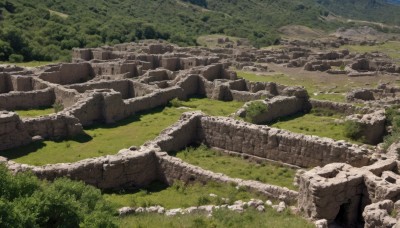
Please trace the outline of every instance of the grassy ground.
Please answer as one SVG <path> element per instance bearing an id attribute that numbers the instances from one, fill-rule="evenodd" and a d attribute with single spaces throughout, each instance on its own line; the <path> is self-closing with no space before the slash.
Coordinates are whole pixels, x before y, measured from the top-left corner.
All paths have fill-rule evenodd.
<path id="1" fill-rule="evenodd" d="M 252 198 L 266 200 L 265 198 L 249 192 L 242 188 L 236 188 L 235 186 L 210 182 L 205 185 L 195 184 L 189 185 L 185 185 L 181 182 L 176 182 L 170 188 L 160 183 L 154 183 L 147 188 L 129 193 L 115 193 L 103 194 L 107 201 L 116 209 L 126 206 L 141 207 L 160 205 L 168 209 L 175 208 L 186 208 L 191 206 L 208 205 L 219 205 L 224 204 L 223 198 L 229 199 L 228 204 L 240 199 L 246 201 Z M 248 210 L 242 214 L 232 212 L 224 210 L 214 212 L 212 218 L 206 218 L 204 214 L 183 215 L 175 217 L 167 217 L 163 215 L 146 214 L 142 214 L 125 217 L 119 220 L 120 227 L 278 227 L 314 227 L 303 218 L 294 215 L 287 211 L 281 214 L 276 212 L 272 209 L 267 207 L 266 212 L 262 213 L 252 210 Z M 216 197 L 208 196 L 212 193 L 218 196 Z"/>
<path id="2" fill-rule="evenodd" d="M 338 85 L 329 85 L 328 89 L 326 84 L 315 82 L 317 81 L 309 79 L 307 80 L 299 80 L 295 78 L 283 74 L 267 75 L 257 75 L 253 73 L 249 73 L 241 71 L 238 71 L 238 76 L 250 81 L 269 82 L 273 82 L 289 86 L 304 86 L 307 90 L 310 96 L 310 97 L 321 100 L 327 100 L 339 102 L 344 102 L 346 97 L 342 94 L 347 90 L 344 88 L 342 86 L 338 87 Z M 320 94 L 319 91 L 326 91 L 330 93 Z"/>
<path id="3" fill-rule="evenodd" d="M 308 72 L 296 69 L 277 67 L 274 65 L 276 72 L 283 72 L 285 73 L 267 74 L 257 74 L 250 72 L 237 71 L 238 76 L 251 81 L 270 82 L 277 82 L 275 83 L 291 86 L 302 86 L 306 88 L 311 98 L 322 100 L 327 100 L 339 102 L 344 102 L 346 93 L 356 88 L 375 88 L 380 83 L 398 83 L 398 77 L 387 75 L 383 75 L 367 77 L 349 77 L 345 75 L 332 75 L 322 72 Z"/>
<path id="4" fill-rule="evenodd" d="M 204 185 L 197 183 L 189 185 L 186 185 L 179 181 L 174 183 L 171 187 L 169 187 L 161 183 L 154 183 L 146 189 L 143 189 L 132 192 L 124 192 L 104 194 L 105 199 L 110 202 L 113 208 L 117 209 L 125 206 L 138 207 L 145 207 L 159 205 L 168 209 L 177 208 L 185 208 L 193 206 L 210 205 L 210 204 L 217 205 L 224 204 L 223 198 L 229 199 L 228 203 L 232 203 L 237 200 L 249 200 L 252 198 L 256 198 L 266 200 L 266 198 L 249 192 L 242 188 L 237 189 L 236 186 L 211 182 Z M 210 194 L 214 194 L 218 197 L 211 197 Z"/>
<path id="5" fill-rule="evenodd" d="M 293 116 L 282 118 L 278 121 L 274 123 L 270 124 L 270 126 L 291 131 L 308 135 L 314 135 L 322 137 L 326 137 L 331 138 L 337 140 L 344 140 L 355 143 L 360 143 L 353 140 L 345 136 L 345 125 L 342 123 L 336 123 L 335 121 L 343 117 L 339 114 L 335 113 L 328 115 L 321 114 L 321 112 L 315 110 L 308 114 L 301 114 Z"/>
<path id="6" fill-rule="evenodd" d="M 174 107 L 159 108 L 130 117 L 115 124 L 111 125 L 98 124 L 85 129 L 86 135 L 78 137 L 74 139 L 56 142 L 54 141 L 47 141 L 31 144 L 27 146 L 16 149 L 0 152 L 0 156 L 4 156 L 17 162 L 35 165 L 39 165 L 68 162 L 73 162 L 87 158 L 102 156 L 112 154 L 116 154 L 120 149 L 127 148 L 133 145 L 140 146 L 145 142 L 154 138 L 164 129 L 177 121 L 183 112 L 195 110 L 201 110 L 210 115 L 227 115 L 234 112 L 244 104 L 240 102 L 225 102 L 207 99 L 193 98 L 187 102 L 183 102 L 182 105 L 186 105 L 192 107 L 189 109 L 182 109 Z"/>
<path id="7" fill-rule="evenodd" d="M 53 107 L 45 107 L 41 108 L 28 110 L 15 110 L 15 111 L 19 116 L 23 118 L 24 117 L 35 117 L 39 116 L 48 115 L 54 113 L 55 111 Z"/>
<path id="8" fill-rule="evenodd" d="M 120 227 L 132 227 L 136 228 L 143 227 L 149 227 L 154 228 L 158 227 L 173 228 L 177 228 L 202 227 L 206 228 L 210 227 L 224 228 L 228 227 L 233 228 L 255 228 L 253 227 L 262 228 L 311 228 L 316 226 L 297 216 L 296 216 L 287 211 L 283 213 L 277 213 L 269 207 L 265 212 L 261 213 L 253 210 L 248 210 L 241 214 L 225 210 L 221 210 L 213 212 L 213 217 L 208 218 L 204 215 L 198 214 L 188 215 L 184 215 L 173 217 L 168 217 L 161 215 L 142 214 L 123 218 L 120 219 Z"/>
<path id="9" fill-rule="evenodd" d="M 362 45 L 364 46 L 358 45 L 346 45 L 341 47 L 341 49 L 345 48 L 350 50 L 352 52 L 357 52 L 361 53 L 378 51 L 386 54 L 390 57 L 398 64 L 400 64 L 400 42 L 396 41 L 390 41 L 389 42 L 385 42 L 385 43 L 380 45 L 370 46 Z"/>
<path id="10" fill-rule="evenodd" d="M 58 63 L 56 62 L 39 61 L 33 61 L 29 62 L 16 63 L 6 62 L 0 62 L 0 64 L 4 64 L 15 65 L 23 67 L 37 67 L 46 65 L 51 64 Z"/>
<path id="11" fill-rule="evenodd" d="M 204 146 L 201 146 L 197 148 L 189 148 L 176 154 L 176 156 L 189 163 L 215 172 L 223 173 L 231 177 L 240 178 L 250 180 L 257 180 L 261 182 L 284 187 L 295 190 L 297 188 L 292 184 L 296 170 L 265 162 L 260 164 L 249 162 L 242 158 L 223 155 L 221 152 L 215 151 Z"/>

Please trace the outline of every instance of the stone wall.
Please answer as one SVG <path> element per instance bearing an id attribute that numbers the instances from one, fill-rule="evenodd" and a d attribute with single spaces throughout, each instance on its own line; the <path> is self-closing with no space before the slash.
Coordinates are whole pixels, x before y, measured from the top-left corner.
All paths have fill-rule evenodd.
<path id="1" fill-rule="evenodd" d="M 99 63 L 91 63 L 93 70 L 96 75 L 96 76 L 105 75 L 124 75 L 124 78 L 130 78 L 137 77 L 139 74 L 137 68 L 137 63 L 133 62 L 103 62 Z"/>
<path id="2" fill-rule="evenodd" d="M 244 180 L 236 178 L 232 178 L 220 173 L 215 173 L 187 163 L 183 162 L 181 159 L 170 156 L 166 153 L 159 153 L 159 169 L 162 176 L 160 177 L 167 183 L 171 185 L 174 181 L 178 180 L 182 181 L 186 183 L 197 182 L 203 183 L 205 184 L 211 181 L 228 184 L 234 184 L 245 188 L 253 192 L 260 193 L 268 197 L 275 199 L 283 200 L 289 203 L 296 202 L 297 196 L 297 192 L 282 187 L 266 184 L 256 181 L 248 180 Z"/>
<path id="3" fill-rule="evenodd" d="M 64 85 L 77 83 L 81 83 L 87 81 L 91 79 L 95 76 L 92 68 L 89 63 L 64 63 L 52 67 L 39 75 L 39 78 L 46 81 L 57 84 Z"/>
<path id="4" fill-rule="evenodd" d="M 4 94 L 0 94 L 0 109 L 6 110 L 27 109 L 37 108 L 42 107 L 46 107 L 50 106 L 54 104 L 55 98 L 54 90 L 51 88 L 46 88 L 48 89 L 30 91 L 28 92 L 11 92 Z"/>
<path id="5" fill-rule="evenodd" d="M 356 145 L 335 141 L 331 139 L 304 135 L 265 126 L 261 126 L 250 124 L 230 118 L 204 116 L 201 119 L 201 123 L 198 134 L 199 140 L 208 146 L 215 147 L 230 151 L 252 155 L 303 167 L 313 167 L 328 164 L 334 162 L 345 162 L 358 167 L 370 164 L 369 154 L 372 152 L 361 148 Z"/>
<path id="6" fill-rule="evenodd" d="M 28 133 L 24 128 L 24 126 L 18 115 L 14 112 L 0 111 L 0 151 L 25 145 L 31 143 L 31 138 Z"/>
<path id="7" fill-rule="evenodd" d="M 88 91 L 78 96 L 77 101 L 74 105 L 64 110 L 65 114 L 77 117 L 83 126 L 88 126 L 96 122 L 111 124 L 135 114 L 135 113 L 152 109 L 161 106 L 167 105 L 170 100 L 182 96 L 182 88 L 175 86 L 169 88 L 157 90 L 146 95 L 124 100 L 121 93 L 107 89 L 94 90 Z M 146 90 L 144 86 L 142 89 L 137 89 L 143 93 Z M 140 88 L 140 84 L 134 84 L 132 86 Z"/>
<path id="8" fill-rule="evenodd" d="M 310 102 L 313 109 L 315 108 L 326 109 L 334 111 L 343 114 L 347 115 L 356 114 L 364 114 L 371 113 L 375 111 L 376 110 L 371 108 L 365 107 L 361 107 L 346 103 L 342 103 L 322 100 L 310 99 Z"/>
<path id="9" fill-rule="evenodd" d="M 194 144 L 203 143 L 210 147 L 218 148 L 229 151 L 255 156 L 293 165 L 304 167 L 313 167 L 328 164 L 334 162 L 345 162 L 360 167 L 371 163 L 370 156 L 372 152 L 354 145 L 335 141 L 327 138 L 322 138 L 314 136 L 308 136 L 268 127 L 250 124 L 230 118 L 218 117 L 211 117 L 198 112 L 190 112 L 182 115 L 181 120 L 161 133 L 156 139 L 150 142 L 161 148 L 162 151 L 178 151 L 189 145 Z M 193 133 L 194 129 L 198 132 Z"/>
<path id="10" fill-rule="evenodd" d="M 268 123 L 282 117 L 290 116 L 299 113 L 304 113 L 308 112 L 311 108 L 307 98 L 300 98 L 293 96 L 277 96 L 270 99 L 263 101 L 258 101 L 263 103 L 266 107 L 266 111 L 252 118 L 252 122 L 256 124 Z M 252 103 L 250 102 L 237 112 L 240 117 L 246 117 L 247 113 L 246 112 L 246 108 Z"/>
<path id="11" fill-rule="evenodd" d="M 361 215 L 364 210 L 368 211 L 367 205 L 387 199 L 397 201 L 400 197 L 400 188 L 398 184 L 400 180 L 398 173 L 398 163 L 394 160 L 385 158 L 387 160 L 382 160 L 370 166 L 359 168 L 355 168 L 349 165 L 340 163 L 330 164 L 322 168 L 318 167 L 304 173 L 300 176 L 299 183 L 299 199 L 298 203 L 300 211 L 306 216 L 314 220 L 326 219 L 330 225 L 338 225 L 344 227 L 355 227 L 363 223 Z"/>
<path id="12" fill-rule="evenodd" d="M 161 132 L 155 139 L 147 144 L 153 144 L 157 147 L 162 151 L 171 152 L 175 152 L 179 151 L 192 144 L 197 142 L 197 133 L 200 123 L 200 119 L 204 114 L 200 112 L 190 112 L 182 114 L 182 115 L 179 121 L 174 124 Z"/>
<path id="13" fill-rule="evenodd" d="M 33 90 L 32 81 L 32 77 L 19 75 L 10 75 L 10 82 L 9 86 L 10 86 L 9 90 L 12 91 L 29 91 Z"/>
<path id="14" fill-rule="evenodd" d="M 169 101 L 175 98 L 181 97 L 183 92 L 181 88 L 177 86 L 172 87 L 160 90 L 157 90 L 152 93 L 148 94 L 144 96 L 133 98 L 132 99 L 124 100 L 125 108 L 125 112 L 127 116 L 132 115 L 137 112 L 139 112 L 152 109 L 161 106 L 163 106 L 167 105 Z"/>
<path id="15" fill-rule="evenodd" d="M 54 90 L 56 101 L 54 102 L 62 104 L 64 108 L 68 108 L 74 105 L 79 99 L 79 94 L 76 90 L 70 89 L 60 86 L 53 86 Z"/>
<path id="16" fill-rule="evenodd" d="M 90 92 L 92 93 L 87 93 L 82 95 L 78 101 L 72 106 L 67 109 L 63 110 L 68 114 L 66 115 L 71 115 L 77 118 L 83 126 L 88 126 L 96 122 L 100 122 L 104 119 L 103 118 L 102 112 L 103 113 L 102 107 L 103 101 L 103 95 L 99 92 Z"/>
<path id="17" fill-rule="evenodd" d="M 74 89 L 78 91 L 80 93 L 84 93 L 85 91 L 99 89 L 112 89 L 116 91 L 117 92 L 121 93 L 123 99 L 126 99 L 134 97 L 133 86 L 133 85 L 132 81 L 126 80 L 115 80 L 111 81 L 104 80 L 100 81 L 92 82 L 81 84 L 77 84 L 69 86 L 67 86 L 67 88 Z"/>
<path id="18" fill-rule="evenodd" d="M 366 143 L 370 144 L 375 145 L 383 141 L 383 138 L 385 134 L 386 130 L 386 119 L 385 110 L 377 110 L 377 111 L 363 115 L 359 114 L 357 114 L 346 117 L 346 121 L 347 120 L 353 121 L 360 124 L 361 130 L 360 134 L 361 134 L 364 139 L 362 140 Z"/>
<path id="19" fill-rule="evenodd" d="M 34 118 L 27 118 L 22 120 L 24 128 L 30 136 L 40 136 L 46 139 L 61 139 L 70 138 L 84 133 L 82 126 L 77 118 L 69 116 L 62 113 L 60 114 L 54 114 L 46 116 Z"/>
<path id="20" fill-rule="evenodd" d="M 0 94 L 4 93 L 8 93 L 10 91 L 9 86 L 10 82 L 9 81 L 9 75 L 5 73 L 0 73 Z"/>
<path id="21" fill-rule="evenodd" d="M 24 165 L 9 161 L 8 164 L 9 169 L 15 172 L 18 172 L 30 170 L 31 171 L 40 178 L 51 180 L 62 177 L 69 177 L 70 179 L 82 181 L 86 183 L 97 187 L 101 189 L 119 189 L 125 187 L 144 187 L 158 179 L 157 158 L 154 151 L 148 151 L 132 152 L 126 151 L 126 152 L 115 155 L 83 160 L 75 163 L 47 165 L 39 167 Z"/>
<path id="22" fill-rule="evenodd" d="M 396 202 L 396 206 L 391 200 L 385 200 L 380 202 L 372 204 L 367 206 L 363 212 L 363 216 L 365 223 L 364 227 L 366 228 L 385 227 L 398 227 L 400 224 L 398 221 L 399 217 L 400 208 L 399 207 L 400 201 Z M 394 210 L 398 216 L 396 218 L 391 215 Z"/>

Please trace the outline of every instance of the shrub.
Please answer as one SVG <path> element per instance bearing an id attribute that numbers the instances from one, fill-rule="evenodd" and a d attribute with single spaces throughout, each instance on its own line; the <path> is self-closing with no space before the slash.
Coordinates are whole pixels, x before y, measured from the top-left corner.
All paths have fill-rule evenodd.
<path id="1" fill-rule="evenodd" d="M 349 120 L 344 123 L 344 132 L 345 136 L 354 140 L 358 140 L 362 139 L 363 135 L 362 136 L 363 129 L 362 125 L 360 123 L 350 120 Z"/>
<path id="2" fill-rule="evenodd" d="M 197 201 L 197 205 L 199 206 L 208 204 L 212 201 L 206 196 L 200 196 Z"/>
<path id="3" fill-rule="evenodd" d="M 177 98 L 174 99 L 169 102 L 172 107 L 177 107 L 175 108 L 181 107 L 183 106 L 183 102 Z"/>
<path id="4" fill-rule="evenodd" d="M 345 65 L 343 64 L 338 68 L 342 71 L 346 70 L 345 69 Z"/>
<path id="5" fill-rule="evenodd" d="M 261 101 L 254 101 L 256 102 L 251 102 L 246 108 L 246 115 L 245 120 L 252 123 L 255 123 L 255 118 L 263 113 L 267 112 L 267 108 L 266 104 Z"/>
<path id="6" fill-rule="evenodd" d="M 16 54 L 11 54 L 9 57 L 9 61 L 13 63 L 19 63 L 24 61 L 24 57 L 22 55 Z"/>
<path id="7" fill-rule="evenodd" d="M 398 131 L 396 131 L 384 137 L 383 148 L 385 150 L 386 150 L 394 143 L 398 142 L 400 138 L 400 132 Z"/>
<path id="8" fill-rule="evenodd" d="M 107 205 L 101 194 L 100 190 L 80 182 L 72 181 L 68 179 L 59 179 L 52 182 L 39 181 L 34 175 L 27 173 L 12 175 L 5 166 L 0 166 L 0 227 L 117 227 L 114 221 L 112 208 Z"/>
<path id="9" fill-rule="evenodd" d="M 396 105 L 387 109 L 386 110 L 387 125 L 392 126 L 392 130 L 390 134 L 384 137 L 383 149 L 386 150 L 394 143 L 398 142 L 400 137 L 400 119 L 399 106 Z"/>
<path id="10" fill-rule="evenodd" d="M 58 112 L 62 111 L 64 108 L 63 104 L 60 102 L 55 102 L 57 103 L 53 104 L 54 111 L 57 113 Z"/>

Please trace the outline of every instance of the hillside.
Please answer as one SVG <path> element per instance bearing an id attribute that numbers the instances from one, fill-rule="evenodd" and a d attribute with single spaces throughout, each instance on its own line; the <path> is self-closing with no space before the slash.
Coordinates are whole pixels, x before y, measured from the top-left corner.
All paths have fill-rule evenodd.
<path id="1" fill-rule="evenodd" d="M 400 4 L 400 0 L 387 0 L 388 3 L 395 4 Z"/>
<path id="2" fill-rule="evenodd" d="M 387 1 L 381 0 L 316 0 L 319 4 L 335 14 L 339 15 L 353 19 L 358 19 L 394 25 L 400 25 L 400 6 L 396 5 L 400 3 L 400 0 L 391 0 Z M 393 5 L 388 3 L 398 3 Z"/>
<path id="3" fill-rule="evenodd" d="M 0 0 L 0 61 L 17 61 L 44 60 L 49 61 L 62 59 L 67 60 L 70 48 L 75 47 L 93 47 L 105 44 L 112 44 L 134 41 L 140 39 L 165 39 L 181 45 L 196 45 L 196 38 L 201 35 L 210 34 L 225 34 L 231 36 L 248 38 L 254 46 L 259 47 L 274 44 L 279 42 L 278 28 L 287 25 L 301 25 L 326 31 L 330 31 L 342 26 L 346 26 L 343 22 L 325 20 L 324 16 L 330 15 L 330 11 L 341 16 L 341 10 L 346 17 L 354 13 L 354 19 L 373 20 L 400 24 L 400 15 L 396 14 L 391 15 L 393 20 L 386 20 L 389 16 L 381 17 L 384 11 L 392 12 L 400 9 L 382 1 L 373 6 L 375 11 L 371 11 L 368 4 L 360 4 L 371 0 L 351 1 L 338 7 L 340 1 L 318 0 L 254 0 L 249 1 L 229 0 L 155 0 L 151 1 L 141 0 L 106 0 L 102 1 L 90 0 L 85 1 L 71 0 L 65 1 L 43 0 Z M 364 12 L 370 12 L 369 16 L 364 16 Z"/>

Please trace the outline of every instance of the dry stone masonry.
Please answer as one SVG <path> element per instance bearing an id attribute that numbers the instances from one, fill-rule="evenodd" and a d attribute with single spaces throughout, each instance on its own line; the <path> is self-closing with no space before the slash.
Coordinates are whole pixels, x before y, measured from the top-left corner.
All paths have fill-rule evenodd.
<path id="1" fill-rule="evenodd" d="M 361 124 L 366 142 L 376 145 L 381 142 L 386 130 L 386 121 L 384 105 L 398 104 L 398 88 L 382 84 L 375 89 L 357 89 L 347 95 L 347 102 L 364 102 L 366 106 L 309 99 L 307 91 L 301 87 L 285 86 L 270 82 L 252 82 L 239 78 L 230 67 L 252 71 L 271 72 L 267 64 L 271 63 L 311 71 L 325 71 L 332 74 L 347 74 L 351 76 L 375 75 L 379 73 L 398 74 L 400 70 L 388 57 L 380 53 L 357 54 L 345 50 L 323 51 L 323 47 L 337 47 L 354 42 L 343 37 L 329 42 L 283 41 L 284 48 L 257 50 L 238 44 L 235 49 L 229 40 L 222 39 L 217 42 L 225 47 L 215 48 L 196 48 L 180 47 L 160 41 L 146 41 L 87 49 L 74 49 L 72 63 L 63 63 L 28 69 L 14 66 L 0 66 L 0 150 L 14 149 L 38 140 L 59 140 L 73 137 L 84 133 L 83 127 L 99 123 L 111 124 L 140 112 L 166 105 L 175 98 L 184 100 L 194 96 L 203 96 L 214 100 L 248 102 L 244 107 L 236 112 L 236 116 L 246 117 L 246 105 L 257 100 L 265 104 L 267 111 L 254 118 L 256 123 L 270 122 L 282 117 L 308 112 L 313 108 L 327 109 L 342 113 L 347 119 Z M 169 185 L 178 180 L 186 183 L 214 181 L 239 186 L 280 201 L 279 205 L 266 204 L 281 212 L 290 204 L 297 203 L 299 214 L 314 221 L 317 227 L 337 226 L 342 227 L 390 227 L 397 224 L 400 205 L 400 177 L 398 156 L 399 144 L 393 144 L 386 153 L 347 142 L 300 134 L 263 125 L 250 124 L 234 118 L 209 116 L 199 112 L 189 112 L 183 114 L 179 121 L 163 131 L 153 140 L 147 142 L 139 148 L 123 149 L 116 154 L 69 163 L 35 166 L 20 164 L 5 158 L 0 159 L 13 172 L 31 171 L 40 178 L 52 180 L 61 176 L 84 182 L 102 189 L 119 189 L 135 187 L 144 187 L 154 181 L 161 181 Z M 219 173 L 215 173 L 187 163 L 169 154 L 199 144 L 230 153 L 307 169 L 298 171 L 295 181 L 299 191 L 254 181 L 235 178 Z M 213 209 L 223 207 L 210 205 L 201 207 L 166 210 L 162 207 L 136 208 L 122 208 L 119 214 L 150 212 L 174 215 L 191 211 L 204 211 L 211 213 Z M 32 118 L 20 118 L 15 110 L 49 107 L 55 104 L 64 108 L 53 114 Z M 265 208 L 264 202 L 254 200 L 247 203 L 240 202 L 223 206 L 230 210 L 242 212 L 247 204 L 262 212 Z"/>

